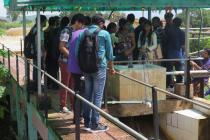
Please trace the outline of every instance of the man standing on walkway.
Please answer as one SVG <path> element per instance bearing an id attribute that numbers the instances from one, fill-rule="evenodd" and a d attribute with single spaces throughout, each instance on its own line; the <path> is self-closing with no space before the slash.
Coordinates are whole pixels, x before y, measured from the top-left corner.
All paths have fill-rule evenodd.
<path id="1" fill-rule="evenodd" d="M 62 31 L 61 29 L 60 38 L 59 49 L 60 53 L 59 60 L 59 64 L 61 72 L 61 82 L 68 87 L 71 84 L 69 84 L 71 76 L 68 71 L 67 67 L 67 63 L 69 54 L 68 44 L 70 39 L 71 39 L 72 33 L 72 28 L 69 27 L 69 23 L 70 21 L 68 17 L 63 17 L 61 21 L 61 26 L 60 24 Z M 60 98 L 60 109 L 62 113 L 70 113 L 70 112 L 66 105 L 67 105 L 67 95 L 68 91 L 65 89 L 61 87 L 59 92 Z"/>
<path id="2" fill-rule="evenodd" d="M 69 49 L 68 66 L 68 70 L 71 74 L 72 79 L 74 84 L 74 91 L 80 91 L 81 94 L 82 92 L 80 87 L 81 85 L 81 80 L 82 73 L 79 67 L 75 52 L 76 45 L 79 35 L 86 29 L 83 29 L 83 28 L 85 21 L 85 16 L 81 14 L 76 14 L 72 17 L 71 22 L 71 23 L 73 30 L 71 40 L 69 42 Z M 75 105 L 74 98 L 75 98 L 71 93 L 70 95 L 71 103 L 71 107 L 75 112 Z M 74 117 L 74 123 L 75 121 L 75 115 Z"/>
<path id="3" fill-rule="evenodd" d="M 88 27 L 87 31 L 91 34 L 95 34 L 97 39 L 96 40 L 97 52 L 96 56 L 98 59 L 97 64 L 98 68 L 97 72 L 93 73 L 85 73 L 85 91 L 84 98 L 91 102 L 98 107 L 101 108 L 101 105 L 103 96 L 104 86 L 105 88 L 106 74 L 107 66 L 108 64 L 110 73 L 114 74 L 115 72 L 113 68 L 113 61 L 112 63 L 113 57 L 113 52 L 110 34 L 106 31 L 99 28 L 100 23 L 104 20 L 102 16 L 97 14 L 97 15 L 93 16 L 92 19 L 92 25 Z M 99 123 L 99 112 L 96 111 L 86 104 L 85 105 L 84 103 L 83 108 L 84 113 L 83 113 L 85 129 L 92 132 L 97 132 L 106 131 L 108 130 L 108 126 L 103 125 Z M 84 37 L 86 33 L 86 31 L 83 32 L 78 39 L 77 48 L 79 48 L 80 44 L 84 39 Z M 79 59 L 79 49 L 77 52 Z"/>

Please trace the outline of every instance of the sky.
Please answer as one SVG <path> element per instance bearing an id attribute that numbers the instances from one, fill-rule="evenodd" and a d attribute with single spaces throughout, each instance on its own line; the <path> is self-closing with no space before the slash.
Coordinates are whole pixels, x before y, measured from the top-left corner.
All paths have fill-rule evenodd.
<path id="1" fill-rule="evenodd" d="M 3 2 L 3 0 L 0 0 L 0 16 L 2 17 L 6 17 L 6 10 L 3 5 L 4 5 Z"/>
<path id="2" fill-rule="evenodd" d="M 148 12 L 147 11 L 143 12 L 139 11 L 125 11 L 127 12 L 123 12 L 127 14 L 132 13 L 134 13 L 137 19 L 138 18 L 143 16 L 146 17 L 148 16 Z M 3 0 L 0 0 L 0 17 L 6 17 L 6 10 L 3 5 L 4 5 L 3 2 Z M 157 11 L 153 11 L 152 13 L 152 17 L 157 16 L 159 16 L 162 20 L 165 12 L 166 11 L 160 11 L 162 12 Z M 28 15 L 35 15 L 35 12 L 29 12 Z M 50 15 L 51 13 L 52 12 L 45 12 L 44 14 Z M 53 12 L 52 14 L 54 15 L 56 14 L 60 14 L 57 12 Z M 181 12 L 179 9 L 178 13 Z M 176 14 L 174 11 L 172 12 L 175 14 Z"/>

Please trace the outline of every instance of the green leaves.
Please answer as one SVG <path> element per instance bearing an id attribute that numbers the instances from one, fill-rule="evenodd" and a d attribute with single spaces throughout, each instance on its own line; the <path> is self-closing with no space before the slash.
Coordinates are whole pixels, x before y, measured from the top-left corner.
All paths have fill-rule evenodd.
<path id="1" fill-rule="evenodd" d="M 5 92 L 6 87 L 0 86 L 0 100 L 2 98 Z"/>

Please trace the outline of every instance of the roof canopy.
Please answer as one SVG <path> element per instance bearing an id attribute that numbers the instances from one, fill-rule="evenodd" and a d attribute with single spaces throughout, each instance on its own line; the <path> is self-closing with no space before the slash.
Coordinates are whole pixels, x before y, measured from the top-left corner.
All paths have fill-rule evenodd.
<path id="1" fill-rule="evenodd" d="M 185 8 L 210 8 L 210 0 L 4 0 L 4 4 L 6 7 L 10 7 L 11 10 L 20 10 L 24 8 L 28 10 L 34 10 L 34 8 L 38 7 L 48 11 L 75 10 L 89 11 L 92 10 L 102 11 L 111 10 L 121 10 L 119 11 L 127 10 L 138 11 L 143 9 L 141 8 L 146 8 L 150 7 L 153 9 L 162 9 L 166 7 Z"/>

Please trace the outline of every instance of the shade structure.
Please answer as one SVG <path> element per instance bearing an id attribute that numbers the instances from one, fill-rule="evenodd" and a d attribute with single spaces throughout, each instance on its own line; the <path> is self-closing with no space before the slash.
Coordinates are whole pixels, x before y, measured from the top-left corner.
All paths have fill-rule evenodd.
<path id="1" fill-rule="evenodd" d="M 27 10 L 33 10 L 38 7 L 48 11 L 63 11 L 68 10 L 73 11 L 71 10 L 77 11 L 81 11 L 79 10 L 86 11 L 93 11 L 91 10 L 104 11 L 110 10 L 123 11 L 127 10 L 138 11 L 143 9 L 141 8 L 148 8 L 148 7 L 156 9 L 162 9 L 167 7 L 180 8 L 209 8 L 210 6 L 210 0 L 4 0 L 4 5 L 12 10 L 20 10 L 24 8 Z"/>

